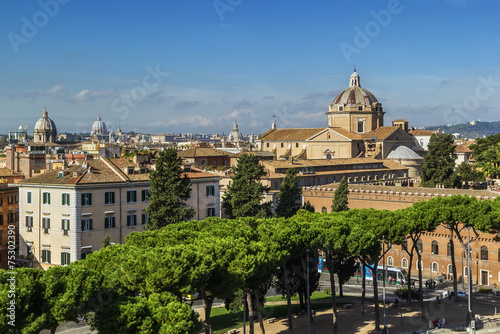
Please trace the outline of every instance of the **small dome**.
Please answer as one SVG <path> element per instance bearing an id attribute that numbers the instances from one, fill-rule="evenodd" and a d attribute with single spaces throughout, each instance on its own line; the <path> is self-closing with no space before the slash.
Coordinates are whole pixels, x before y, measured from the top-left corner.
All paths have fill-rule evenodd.
<path id="1" fill-rule="evenodd" d="M 228 138 L 228 142 L 235 142 L 244 141 L 243 136 L 240 131 L 239 131 L 237 122 L 235 121 L 233 128 L 233 129 L 229 135 Z"/>
<path id="2" fill-rule="evenodd" d="M 101 120 L 100 115 L 96 118 L 98 119 L 93 123 L 91 131 L 91 135 L 106 135 L 107 133 L 107 131 L 105 123 Z"/>
<path id="3" fill-rule="evenodd" d="M 411 149 L 405 146 L 398 146 L 392 149 L 387 157 L 387 159 L 396 160 L 401 159 L 405 160 L 406 159 L 422 159 L 423 161 L 423 158 Z"/>
<path id="4" fill-rule="evenodd" d="M 354 69 L 354 73 L 351 75 L 349 87 L 340 93 L 333 101 L 332 105 L 363 105 L 372 106 L 374 103 L 377 104 L 379 103 L 375 96 L 369 91 L 361 87 L 360 81 L 360 77 Z"/>
<path id="5" fill-rule="evenodd" d="M 54 122 L 48 117 L 48 113 L 46 109 L 46 107 L 43 112 L 43 116 L 39 119 L 35 125 L 34 130 L 35 132 L 39 132 L 44 131 L 42 132 L 51 131 L 56 131 L 56 127 Z"/>

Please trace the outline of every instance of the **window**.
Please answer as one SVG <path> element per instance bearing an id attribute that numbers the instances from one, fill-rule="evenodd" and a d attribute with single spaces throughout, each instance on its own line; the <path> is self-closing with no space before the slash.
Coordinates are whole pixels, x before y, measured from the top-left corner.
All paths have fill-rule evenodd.
<path id="1" fill-rule="evenodd" d="M 92 194 L 90 193 L 82 193 L 81 196 L 81 205 L 83 206 L 88 205 L 92 205 Z"/>
<path id="2" fill-rule="evenodd" d="M 134 190 L 128 190 L 127 193 L 127 202 L 136 202 L 136 191 Z"/>
<path id="3" fill-rule="evenodd" d="M 4 205 L 3 204 L 3 198 L 0 198 L 0 206 Z"/>
<path id="4" fill-rule="evenodd" d="M 14 218 L 15 216 L 13 212 L 9 213 L 8 214 L 8 224 L 10 224 L 14 223 Z"/>
<path id="5" fill-rule="evenodd" d="M 61 265 L 69 265 L 70 263 L 70 253 L 66 251 L 67 252 L 61 252 Z"/>
<path id="6" fill-rule="evenodd" d="M 115 217 L 113 216 L 108 216 L 110 217 L 105 217 L 105 228 L 115 228 Z"/>
<path id="7" fill-rule="evenodd" d="M 417 249 L 421 254 L 423 251 L 423 243 L 421 239 L 420 238 L 417 242 Z"/>
<path id="8" fill-rule="evenodd" d="M 269 147 L 269 143 L 266 143 L 266 147 Z"/>
<path id="9" fill-rule="evenodd" d="M 49 233 L 50 225 L 50 218 L 46 217 L 44 217 L 42 218 L 43 226 L 43 233 L 47 234 Z"/>
<path id="10" fill-rule="evenodd" d="M 143 201 L 148 201 L 149 199 L 149 189 L 143 189 L 141 192 L 142 201 L 145 202 Z"/>
<path id="11" fill-rule="evenodd" d="M 450 263 L 448 266 L 448 270 L 447 271 L 449 275 L 453 275 L 453 267 Z"/>
<path id="12" fill-rule="evenodd" d="M 451 256 L 452 254 L 451 247 L 451 243 L 450 241 L 447 245 L 447 256 Z"/>
<path id="13" fill-rule="evenodd" d="M 343 111 L 343 106 L 339 106 L 338 109 L 338 111 Z"/>
<path id="14" fill-rule="evenodd" d="M 405 258 L 403 258 L 402 261 L 402 268 L 408 268 L 408 260 Z"/>
<path id="15" fill-rule="evenodd" d="M 322 206 L 321 212 L 323 213 L 327 212 L 327 208 L 324 206 L 323 208 Z"/>
<path id="16" fill-rule="evenodd" d="M 488 248 L 486 246 L 482 246 L 480 251 L 481 255 L 481 260 L 486 260 L 487 262 L 488 258 Z"/>
<path id="17" fill-rule="evenodd" d="M 358 111 L 363 111 L 363 106 L 358 106 Z"/>
<path id="18" fill-rule="evenodd" d="M 43 204 L 50 204 L 50 193 L 48 192 L 43 192 Z"/>
<path id="19" fill-rule="evenodd" d="M 69 207 L 70 203 L 70 194 L 68 193 L 63 193 L 62 196 L 62 205 L 68 205 Z"/>
<path id="20" fill-rule="evenodd" d="M 50 265 L 51 261 L 51 251 L 49 250 L 44 249 L 43 251 L 42 249 L 42 262 L 45 263 L 49 263 Z"/>
<path id="21" fill-rule="evenodd" d="M 33 222 L 33 217 L 31 216 L 27 216 L 25 217 L 26 219 L 26 228 L 27 232 L 32 232 Z"/>
<path id="22" fill-rule="evenodd" d="M 142 218 L 141 222 L 143 226 L 144 225 L 147 223 L 148 217 L 147 213 L 142 213 Z"/>
<path id="23" fill-rule="evenodd" d="M 3 231 L 0 231 L 0 245 L 4 244 L 3 243 Z"/>
<path id="24" fill-rule="evenodd" d="M 0 214 L 0 226 L 3 225 L 3 215 Z M 500 250 L 499 253 L 500 255 Z"/>
<path id="25" fill-rule="evenodd" d="M 213 185 L 207 185 L 206 188 L 206 196 L 214 196 L 215 194 L 215 186 Z"/>
<path id="26" fill-rule="evenodd" d="M 136 224 L 136 215 L 134 214 L 130 214 L 128 215 L 127 216 L 127 226 L 135 226 Z"/>
<path id="27" fill-rule="evenodd" d="M 115 202 L 115 192 L 113 191 L 108 191 L 110 192 L 105 192 L 105 204 L 114 204 Z"/>
<path id="28" fill-rule="evenodd" d="M 466 265 L 464 268 L 464 277 L 468 277 L 468 268 Z"/>
<path id="29" fill-rule="evenodd" d="M 438 242 L 434 240 L 433 242 L 432 240 L 431 246 L 431 250 L 432 254 L 437 255 L 439 254 L 439 249 Z"/>
<path id="30" fill-rule="evenodd" d="M 299 143 L 296 143 L 296 148 L 300 147 L 299 146 Z"/>
<path id="31" fill-rule="evenodd" d="M 281 143 L 281 147 L 283 148 L 284 147 L 284 143 Z"/>
<path id="32" fill-rule="evenodd" d="M 63 235 L 69 235 L 70 226 L 70 222 L 69 219 L 62 219 L 61 224 L 61 228 L 63 232 Z"/>
<path id="33" fill-rule="evenodd" d="M 215 208 L 207 208 L 207 217 L 215 217 L 216 215 Z"/>
<path id="34" fill-rule="evenodd" d="M 26 247 L 26 256 L 29 257 L 32 255 L 32 246 L 31 244 L 27 244 Z"/>
<path id="35" fill-rule="evenodd" d="M 419 270 L 419 269 L 421 270 L 423 269 L 423 265 L 422 261 L 416 261 L 416 269 Z"/>
<path id="36" fill-rule="evenodd" d="M 389 256 L 387 261 L 387 265 L 391 267 L 394 266 L 394 260 L 392 256 Z"/>
<path id="37" fill-rule="evenodd" d="M 433 262 L 431 266 L 431 270 L 433 273 L 437 273 L 439 268 L 438 264 L 437 262 Z"/>
<path id="38" fill-rule="evenodd" d="M 362 121 L 358 121 L 357 124 L 357 132 L 359 133 L 363 133 L 364 131 L 364 122 Z"/>
<path id="39" fill-rule="evenodd" d="M 81 222 L 81 230 L 84 231 L 92 230 L 92 219 L 90 218 L 83 218 Z"/>
<path id="40" fill-rule="evenodd" d="M 12 196 L 8 196 L 8 204 L 13 204 L 14 202 L 14 197 Z"/>
<path id="41" fill-rule="evenodd" d="M 83 260 L 89 255 L 93 252 L 90 251 L 85 251 L 81 253 L 81 260 Z"/>

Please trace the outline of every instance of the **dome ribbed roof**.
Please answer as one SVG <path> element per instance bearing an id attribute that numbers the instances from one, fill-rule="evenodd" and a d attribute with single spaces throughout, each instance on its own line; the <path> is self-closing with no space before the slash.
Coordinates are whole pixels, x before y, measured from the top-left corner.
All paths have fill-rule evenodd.
<path id="1" fill-rule="evenodd" d="M 333 104 L 335 105 L 339 104 L 348 105 L 352 105 L 361 104 L 370 106 L 374 103 L 378 103 L 378 101 L 374 95 L 369 91 L 361 87 L 360 82 L 360 78 L 356 71 L 351 75 L 349 87 L 343 91 L 334 99 Z"/>
<path id="2" fill-rule="evenodd" d="M 415 152 L 409 148 L 405 146 L 398 146 L 395 148 L 393 148 L 387 157 L 387 159 L 393 159 L 391 160 L 400 159 L 424 159 Z"/>
<path id="3" fill-rule="evenodd" d="M 57 132 L 56 127 L 54 122 L 48 117 L 48 113 L 46 109 L 46 107 L 43 112 L 43 116 L 37 121 L 34 128 L 34 132 L 53 132 L 51 131 Z"/>
<path id="4" fill-rule="evenodd" d="M 103 135 L 107 134 L 107 131 L 105 123 L 101 120 L 100 115 L 96 118 L 98 119 L 93 123 L 92 127 L 91 132 L 92 135 L 96 134 L 97 135 Z"/>

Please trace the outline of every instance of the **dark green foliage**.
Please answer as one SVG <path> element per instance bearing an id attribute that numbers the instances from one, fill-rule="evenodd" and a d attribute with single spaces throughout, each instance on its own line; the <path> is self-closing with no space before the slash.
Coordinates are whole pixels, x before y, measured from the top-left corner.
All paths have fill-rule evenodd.
<path id="1" fill-rule="evenodd" d="M 396 290 L 395 293 L 397 297 L 398 298 L 404 301 L 408 301 L 408 287 L 406 286 Z M 411 293 L 410 291 L 411 299 L 414 300 L 419 300 L 419 295 L 420 297 L 419 291 L 414 288 L 410 288 Z"/>
<path id="2" fill-rule="evenodd" d="M 483 172 L 476 170 L 472 165 L 465 162 L 463 162 L 458 166 L 456 171 L 462 181 L 471 181 L 480 182 L 485 181 L 485 177 L 483 173 Z"/>
<path id="3" fill-rule="evenodd" d="M 186 201 L 190 198 L 191 194 L 190 180 L 180 167 L 182 160 L 172 147 L 160 152 L 156 162 L 156 169 L 150 172 L 150 176 L 151 186 L 149 192 L 149 197 L 150 203 L 146 209 L 148 216 L 149 229 L 159 229 L 165 226 L 187 220 L 193 217 L 195 213 L 194 210 L 186 205 Z"/>
<path id="4" fill-rule="evenodd" d="M 421 173 L 421 183 L 423 187 L 436 187 L 437 184 L 441 184 L 448 188 L 459 187 L 461 182 L 459 177 L 454 171 L 456 157 L 455 148 L 452 135 L 444 135 L 436 136 L 434 133 L 431 137 L 428 147 L 428 153 L 424 158 L 424 164 Z"/>
<path id="5" fill-rule="evenodd" d="M 286 175 L 281 184 L 281 188 L 278 194 L 278 204 L 276 208 L 276 215 L 279 217 L 283 217 L 287 218 L 291 217 L 296 214 L 297 211 L 301 209 L 301 199 L 302 189 L 298 184 L 300 177 L 296 172 L 295 168 L 288 168 Z"/>
<path id="6" fill-rule="evenodd" d="M 481 168 L 481 169 L 485 175 L 491 178 L 500 178 L 500 133 L 489 136 L 485 138 L 480 138 L 476 140 L 476 144 L 469 145 L 474 153 L 474 157 L 477 166 Z"/>
<path id="7" fill-rule="evenodd" d="M 110 239 L 111 239 L 109 235 L 107 234 L 106 234 L 102 242 L 102 248 L 104 248 L 111 245 Z"/>
<path id="8" fill-rule="evenodd" d="M 262 176 L 266 175 L 263 167 L 256 156 L 244 154 L 238 158 L 237 165 L 233 168 L 234 176 L 231 177 L 231 182 L 223 196 L 223 201 L 222 206 L 227 216 L 231 218 L 248 217 L 264 217 L 271 216 L 271 202 L 262 203 L 264 196 L 264 192 L 268 192 L 269 188 L 263 185 L 260 180 Z"/>
<path id="9" fill-rule="evenodd" d="M 303 209 L 312 213 L 316 212 L 314 207 L 310 202 L 309 200 L 303 205 L 302 209 Z"/>
<path id="10" fill-rule="evenodd" d="M 349 255 L 345 251 L 345 257 L 339 257 L 334 260 L 334 271 L 337 275 L 339 282 L 339 294 L 341 298 L 343 296 L 342 285 L 348 282 L 348 281 L 355 273 L 359 267 L 359 262 L 357 262 L 355 257 Z"/>
<path id="11" fill-rule="evenodd" d="M 347 196 L 348 192 L 348 186 L 346 178 L 344 176 L 338 186 L 335 192 L 331 207 L 332 212 L 348 211 L 348 200 Z"/>

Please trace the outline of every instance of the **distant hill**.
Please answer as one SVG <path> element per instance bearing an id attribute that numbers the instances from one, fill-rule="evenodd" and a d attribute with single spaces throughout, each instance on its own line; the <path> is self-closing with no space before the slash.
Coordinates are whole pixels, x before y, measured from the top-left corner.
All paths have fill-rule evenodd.
<path id="1" fill-rule="evenodd" d="M 500 121 L 492 122 L 487 122 L 476 121 L 469 123 L 464 123 L 452 125 L 448 125 L 432 126 L 425 127 L 426 130 L 433 130 L 440 129 L 448 134 L 459 133 L 462 138 L 468 138 L 472 139 L 484 137 L 495 134 L 500 133 Z"/>

